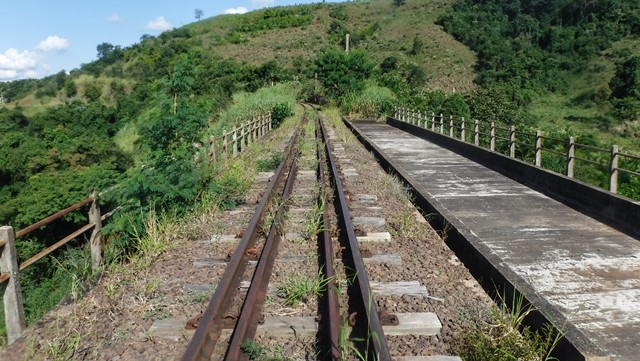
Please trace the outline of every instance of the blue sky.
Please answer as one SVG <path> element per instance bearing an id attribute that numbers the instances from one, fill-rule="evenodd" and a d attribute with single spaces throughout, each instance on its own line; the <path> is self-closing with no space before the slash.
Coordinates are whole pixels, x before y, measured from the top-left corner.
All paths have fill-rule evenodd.
<path id="1" fill-rule="evenodd" d="M 63 69 L 68 71 L 96 59 L 96 45 L 105 42 L 122 46 L 128 46 L 138 41 L 143 34 L 157 35 L 163 31 L 195 21 L 194 9 L 203 9 L 205 18 L 227 13 L 240 13 L 264 7 L 316 2 L 312 0 L 260 0 L 224 1 L 185 0 L 177 1 L 163 0 L 151 1 L 129 0 L 96 1 L 78 0 L 57 1 L 39 0 L 20 0 L 18 1 L 3 1 L 0 13 L 0 81 L 4 81 L 28 78 L 38 78 L 56 73 Z"/>

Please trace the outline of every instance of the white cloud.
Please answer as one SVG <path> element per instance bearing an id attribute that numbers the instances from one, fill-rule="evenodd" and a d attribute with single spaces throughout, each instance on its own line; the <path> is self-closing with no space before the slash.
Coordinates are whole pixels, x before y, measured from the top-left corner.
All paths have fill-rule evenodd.
<path id="1" fill-rule="evenodd" d="M 11 79 L 27 77 L 33 77 L 33 74 L 37 74 L 34 70 L 43 66 L 42 62 L 43 58 L 36 52 L 28 50 L 21 51 L 11 48 L 0 54 L 0 79 L 10 80 Z"/>
<path id="2" fill-rule="evenodd" d="M 231 8 L 226 10 L 225 13 L 228 14 L 243 14 L 248 12 L 248 9 L 245 7 L 237 7 L 235 8 Z"/>
<path id="3" fill-rule="evenodd" d="M 35 68 L 37 66 L 39 58 L 38 54 L 35 52 L 26 50 L 21 52 L 13 48 L 9 48 L 4 54 L 0 54 L 0 70 L 14 70 L 21 71 Z"/>
<path id="4" fill-rule="evenodd" d="M 33 70 L 26 71 L 23 75 L 24 78 L 38 78 L 42 76 L 37 72 L 38 71 Z"/>
<path id="5" fill-rule="evenodd" d="M 69 40 L 53 35 L 55 36 L 49 36 L 44 40 L 39 43 L 36 49 L 44 51 L 61 51 L 69 48 L 70 44 Z"/>
<path id="6" fill-rule="evenodd" d="M 258 6 L 268 6 L 274 3 L 276 1 L 274 0 L 252 0 L 252 4 Z"/>
<path id="7" fill-rule="evenodd" d="M 0 69 L 0 80 L 7 79 L 13 79 L 17 77 L 18 73 L 16 70 L 8 70 Z"/>
<path id="8" fill-rule="evenodd" d="M 159 31 L 164 31 L 169 30 L 173 28 L 172 24 L 167 21 L 164 17 L 165 16 L 160 16 L 154 20 L 147 23 L 147 28 L 152 30 Z"/>
<path id="9" fill-rule="evenodd" d="M 119 15 L 116 13 L 114 13 L 106 19 L 107 21 L 108 22 L 114 24 L 119 24 L 124 23 L 124 19 Z"/>

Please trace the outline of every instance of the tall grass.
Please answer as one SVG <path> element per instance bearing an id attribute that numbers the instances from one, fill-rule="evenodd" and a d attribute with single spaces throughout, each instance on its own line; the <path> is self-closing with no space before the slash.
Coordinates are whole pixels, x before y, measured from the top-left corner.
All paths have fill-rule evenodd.
<path id="1" fill-rule="evenodd" d="M 547 361 L 558 360 L 550 355 L 562 337 L 562 333 L 555 330 L 552 325 L 546 324 L 539 330 L 535 331 L 525 324 L 525 319 L 535 310 L 532 306 L 525 303 L 523 296 L 514 295 L 509 304 L 503 295 L 498 305 L 494 305 L 484 319 L 467 325 L 463 337 L 462 344 L 458 346 L 456 351 L 464 361 L 482 361 L 486 360 L 501 361 L 521 360 L 526 361 Z"/>
<path id="2" fill-rule="evenodd" d="M 210 127 L 209 134 L 218 135 L 236 125 L 251 119 L 256 115 L 261 113 L 272 112 L 274 108 L 280 105 L 288 106 L 290 110 L 296 105 L 297 97 L 301 90 L 301 85 L 294 83 L 281 83 L 273 86 L 265 87 L 260 89 L 254 93 L 239 93 L 234 98 L 234 103 L 225 113 L 221 115 L 218 121 Z"/>
<path id="3" fill-rule="evenodd" d="M 362 92 L 356 93 L 350 93 L 344 96 L 341 102 L 342 112 L 350 118 L 363 118 L 374 119 L 379 117 L 384 114 L 390 114 L 396 101 L 396 95 L 388 88 L 379 86 L 374 82 L 369 81 Z"/>

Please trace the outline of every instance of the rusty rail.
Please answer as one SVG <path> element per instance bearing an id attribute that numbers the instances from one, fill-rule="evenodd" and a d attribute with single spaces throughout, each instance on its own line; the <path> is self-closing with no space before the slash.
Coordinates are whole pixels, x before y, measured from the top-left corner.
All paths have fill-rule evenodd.
<path id="1" fill-rule="evenodd" d="M 297 128 L 285 151 L 285 159 L 280 165 L 271 179 L 263 196 L 256 210 L 249 223 L 245 232 L 229 262 L 225 271 L 211 299 L 199 325 L 188 346 L 182 358 L 183 361 L 199 361 L 210 360 L 221 331 L 221 323 L 224 311 L 228 308 L 234 293 L 240 283 L 249 260 L 246 252 L 255 242 L 274 190 L 282 181 L 287 169 L 287 164 L 293 153 L 301 129 Z"/>
<path id="2" fill-rule="evenodd" d="M 358 246 L 357 239 L 351 219 L 350 212 L 348 208 L 343 186 L 338 174 L 336 163 L 330 148 L 330 142 L 328 138 L 324 124 L 320 121 L 323 139 L 325 144 L 325 148 L 329 162 L 329 170 L 333 180 L 334 188 L 337 204 L 336 211 L 339 221 L 344 223 L 342 229 L 346 233 L 349 248 L 347 254 L 349 254 L 355 268 L 355 276 L 357 280 L 357 284 L 361 298 L 361 307 L 365 314 L 366 318 L 357 315 L 359 322 L 363 321 L 367 323 L 366 346 L 365 354 L 368 354 L 369 348 L 372 348 L 375 354 L 374 359 L 381 361 L 391 361 L 391 357 L 390 353 L 375 303 L 363 259 Z"/>
<path id="3" fill-rule="evenodd" d="M 333 264 L 333 257 L 334 255 L 331 235 L 328 229 L 330 224 L 328 210 L 326 206 L 322 216 L 323 222 L 323 230 L 318 240 L 320 244 L 321 254 L 321 259 L 324 263 L 324 272 L 326 277 L 329 281 L 325 296 L 325 315 L 329 316 L 321 321 L 326 325 L 326 333 L 325 337 L 329 344 L 331 352 L 331 356 L 333 360 L 340 360 L 341 356 L 340 343 L 341 319 L 337 294 L 337 287 L 335 281 L 335 270 Z M 318 146 L 318 166 L 319 178 L 322 189 L 322 193 L 328 196 L 327 181 L 325 178 L 326 158 L 323 147 Z M 319 120 L 316 124 L 316 138 L 321 141 L 322 135 Z"/>
<path id="4" fill-rule="evenodd" d="M 292 162 L 286 182 L 282 197 L 285 202 L 278 209 L 266 240 L 250 286 L 248 290 L 234 331 L 230 341 L 225 360 L 239 360 L 242 354 L 241 345 L 245 340 L 254 338 L 263 306 L 266 297 L 268 285 L 280 242 L 282 237 L 278 228 L 278 224 L 283 218 L 284 213 L 287 211 L 286 200 L 291 195 L 295 181 L 297 172 L 297 154 Z"/>

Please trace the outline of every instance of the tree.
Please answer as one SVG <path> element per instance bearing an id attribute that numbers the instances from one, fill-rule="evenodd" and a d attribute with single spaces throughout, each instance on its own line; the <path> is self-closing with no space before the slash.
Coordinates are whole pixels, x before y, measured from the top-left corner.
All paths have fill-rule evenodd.
<path id="1" fill-rule="evenodd" d="M 173 100 L 173 114 L 177 114 L 177 103 L 178 95 L 189 92 L 191 91 L 194 84 L 194 77 L 195 69 L 187 55 L 183 54 L 179 58 L 173 69 L 168 82 L 169 84 L 169 92 Z"/>
<path id="2" fill-rule="evenodd" d="M 199 20 L 204 16 L 204 11 L 201 9 L 195 9 L 194 12 L 195 17 L 198 21 Z"/>
<path id="3" fill-rule="evenodd" d="M 115 46 L 109 43 L 105 42 L 98 45 L 97 46 L 97 52 L 98 60 L 102 60 L 107 59 L 112 52 L 115 48 Z"/>
<path id="4" fill-rule="evenodd" d="M 348 53 L 336 50 L 329 50 L 320 54 L 316 61 L 316 70 L 318 77 L 331 95 L 339 97 L 349 92 L 362 90 L 364 86 L 364 80 L 368 79 L 371 74 L 373 69 L 373 65 L 365 53 L 361 51 L 355 51 Z"/>
<path id="5" fill-rule="evenodd" d="M 85 83 L 85 92 L 84 94 L 86 98 L 90 101 L 96 101 L 101 97 L 102 93 L 102 85 L 97 81 L 93 81 Z"/>
<path id="6" fill-rule="evenodd" d="M 67 97 L 71 98 L 77 95 L 77 88 L 75 82 L 71 79 L 69 78 L 65 80 L 64 86 Z"/>

